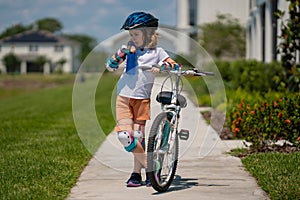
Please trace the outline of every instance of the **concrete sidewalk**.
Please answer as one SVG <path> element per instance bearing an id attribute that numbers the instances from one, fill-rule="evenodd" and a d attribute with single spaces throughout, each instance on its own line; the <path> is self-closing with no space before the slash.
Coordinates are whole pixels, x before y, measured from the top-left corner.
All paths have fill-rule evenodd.
<path id="1" fill-rule="evenodd" d="M 136 188 L 127 188 L 125 183 L 129 177 L 133 167 L 133 158 L 131 154 L 124 151 L 115 133 L 111 133 L 105 140 L 82 173 L 75 187 L 72 189 L 68 199 L 73 200 L 97 199 L 110 200 L 128 199 L 133 200 L 156 199 L 197 200 L 201 199 L 218 200 L 216 199 L 245 200 L 269 199 L 262 189 L 259 188 L 255 179 L 246 172 L 239 158 L 233 157 L 227 154 L 229 150 L 243 145 L 241 141 L 222 141 L 217 134 L 205 121 L 201 115 L 199 108 L 195 106 L 192 102 L 188 101 L 188 106 L 182 110 L 181 128 L 190 129 L 190 137 L 188 141 L 180 141 L 179 148 L 180 153 L 176 176 L 171 186 L 167 192 L 163 193 L 157 193 L 152 187 L 148 188 L 144 186 Z M 160 110 L 160 105 L 152 99 L 152 120 Z M 153 90 L 154 94 L 159 90 L 159 84 L 156 84 Z M 152 121 L 149 121 L 145 131 L 148 131 Z M 145 179 L 144 173 L 142 178 Z"/>

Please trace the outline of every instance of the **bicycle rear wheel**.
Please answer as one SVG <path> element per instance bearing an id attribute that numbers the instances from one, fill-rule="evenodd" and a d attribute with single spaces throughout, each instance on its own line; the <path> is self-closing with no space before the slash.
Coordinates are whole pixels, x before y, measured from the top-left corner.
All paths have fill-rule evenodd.
<path id="1" fill-rule="evenodd" d="M 177 166 L 178 158 L 178 140 L 177 133 L 174 141 L 174 145 L 170 145 L 169 141 L 172 133 L 173 129 L 172 125 L 168 119 L 168 113 L 162 112 L 155 119 L 152 125 L 148 141 L 147 156 L 147 173 L 152 185 L 155 190 L 159 192 L 163 192 L 167 190 L 170 186 L 174 178 Z"/>

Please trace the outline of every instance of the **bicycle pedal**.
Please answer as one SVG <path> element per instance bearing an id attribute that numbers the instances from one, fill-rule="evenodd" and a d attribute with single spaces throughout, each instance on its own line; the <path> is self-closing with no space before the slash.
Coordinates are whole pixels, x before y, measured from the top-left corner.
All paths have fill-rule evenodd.
<path id="1" fill-rule="evenodd" d="M 180 139 L 183 140 L 188 140 L 189 136 L 189 130 L 183 129 L 182 128 L 178 134 Z"/>

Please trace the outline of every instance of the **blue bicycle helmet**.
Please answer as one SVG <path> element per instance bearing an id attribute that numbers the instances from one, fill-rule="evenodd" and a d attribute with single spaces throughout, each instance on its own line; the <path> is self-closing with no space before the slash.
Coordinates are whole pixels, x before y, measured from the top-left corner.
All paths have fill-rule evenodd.
<path id="1" fill-rule="evenodd" d="M 135 12 L 129 15 L 121 28 L 121 30 L 123 29 L 128 30 L 140 28 L 145 27 L 150 27 L 157 28 L 158 26 L 158 19 L 156 18 L 152 15 L 148 13 L 142 12 Z"/>

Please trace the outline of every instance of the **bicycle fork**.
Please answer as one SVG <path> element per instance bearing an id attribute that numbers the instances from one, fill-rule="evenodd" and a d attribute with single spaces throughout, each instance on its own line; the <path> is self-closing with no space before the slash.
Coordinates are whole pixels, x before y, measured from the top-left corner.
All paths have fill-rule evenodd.
<path id="1" fill-rule="evenodd" d="M 177 129 L 179 121 L 178 119 L 179 117 L 177 113 L 176 112 L 172 112 L 172 117 L 170 121 L 171 127 L 170 126 L 171 130 L 169 132 L 172 130 L 168 145 L 169 146 L 168 151 L 169 155 L 171 153 L 173 152 L 171 152 L 174 146 L 175 141 L 177 136 L 177 131 L 178 131 Z"/>
<path id="2" fill-rule="evenodd" d="M 174 145 L 174 141 L 176 137 L 177 130 L 177 126 L 175 124 L 179 123 L 177 121 L 176 113 L 173 111 L 171 112 L 167 112 L 167 120 L 162 125 L 160 134 L 157 135 L 156 146 L 156 151 L 160 153 L 161 154 L 170 153 L 170 149 L 172 149 Z"/>

